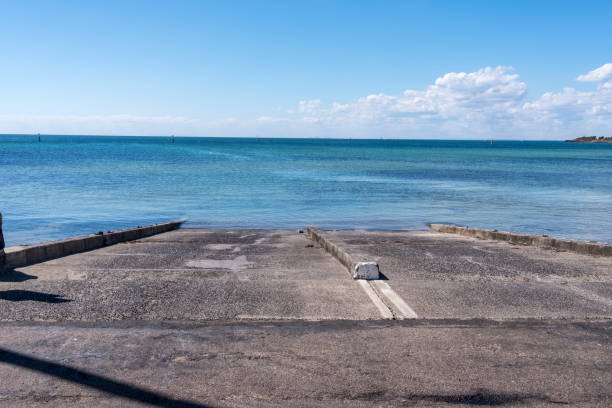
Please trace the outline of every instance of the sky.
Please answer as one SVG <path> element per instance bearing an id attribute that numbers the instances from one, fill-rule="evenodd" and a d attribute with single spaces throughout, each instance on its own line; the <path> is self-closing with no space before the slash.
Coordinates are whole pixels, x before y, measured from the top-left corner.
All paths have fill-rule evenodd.
<path id="1" fill-rule="evenodd" d="M 84 134 L 180 136 L 398 138 L 556 140 L 587 135 L 612 136 L 612 2 L 608 1 L 255 1 L 53 1 L 0 1 L 0 133 Z"/>

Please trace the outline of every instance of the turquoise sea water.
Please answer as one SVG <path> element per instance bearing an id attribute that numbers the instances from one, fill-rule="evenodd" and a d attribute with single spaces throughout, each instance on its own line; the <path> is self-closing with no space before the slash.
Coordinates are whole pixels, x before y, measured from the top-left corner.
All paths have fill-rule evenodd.
<path id="1" fill-rule="evenodd" d="M 169 138 L 134 137 L 44 136 L 39 144 L 33 136 L 0 135 L 0 211 L 4 216 L 4 231 L 8 246 L 182 218 L 187 218 L 187 226 L 234 228 L 294 229 L 310 225 L 333 229 L 426 229 L 426 222 L 453 223 L 485 228 L 612 242 L 612 145 L 574 144 L 559 142 L 535 142 L 497 141 L 492 147 L 488 141 L 244 139 L 179 138 L 172 145 Z"/>

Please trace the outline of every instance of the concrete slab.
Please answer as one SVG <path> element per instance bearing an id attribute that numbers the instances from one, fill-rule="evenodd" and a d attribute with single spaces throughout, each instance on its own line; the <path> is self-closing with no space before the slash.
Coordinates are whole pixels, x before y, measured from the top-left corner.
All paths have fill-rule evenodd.
<path id="1" fill-rule="evenodd" d="M 257 406 L 261 407 L 472 406 L 559 406 L 599 407 L 612 405 L 612 333 L 611 266 L 609 260 L 448 235 L 418 232 L 391 233 L 333 232 L 338 243 L 379 263 L 387 281 L 354 281 L 343 266 L 302 234 L 290 231 L 236 231 L 184 229 L 16 269 L 0 277 L 0 407 L 60 406 L 64 407 L 169 406 L 188 408 Z M 398 296 L 393 304 L 383 303 L 376 293 L 392 291 Z M 413 308 L 418 319 L 382 320 L 399 313 L 408 318 Z"/>
<path id="2" fill-rule="evenodd" d="M 18 269 L 0 278 L 0 320 L 71 320 L 170 319 L 193 320 L 228 319 L 378 319 L 380 313 L 358 284 L 348 279 L 343 267 L 303 235 L 289 231 L 210 231 L 185 229 L 158 235 L 142 240 L 119 244 Z"/>
<path id="3" fill-rule="evenodd" d="M 604 318 L 612 316 L 612 305 L 588 298 L 576 292 L 569 291 L 557 284 L 503 281 L 471 281 L 399 280 L 387 281 L 393 289 L 411 306 L 419 317 L 432 318 L 474 318 L 497 319 L 528 318 Z"/>
<path id="4" fill-rule="evenodd" d="M 433 278 L 443 280 L 466 279 L 482 277 L 489 278 L 506 278 L 527 280 L 550 276 L 554 277 L 601 280 L 612 278 L 612 260 L 605 257 L 599 257 L 514 245 L 505 242 L 481 240 L 467 237 L 421 231 L 393 232 L 342 232 L 337 231 L 326 233 L 343 245 L 383 263 L 380 270 L 390 277 L 409 276 L 413 278 Z"/>
<path id="5" fill-rule="evenodd" d="M 335 244 L 351 253 L 358 253 L 378 263 L 382 274 L 387 278 L 387 282 L 416 313 L 421 318 L 490 318 L 494 319 L 555 317 L 559 318 L 594 317 L 612 317 L 612 259 L 515 245 L 504 242 L 479 240 L 473 238 L 419 231 L 405 232 L 335 232 L 325 233 Z"/>
<path id="6" fill-rule="evenodd" d="M 609 322 L 527 321 L 515 322 L 467 321 L 418 321 L 341 322 L 211 322 L 203 324 L 158 322 L 99 324 L 0 324 L 0 406 L 21 407 L 59 406 L 66 407 L 113 407 L 166 406 L 195 408 L 210 407 L 346 407 L 433 406 L 437 407 L 512 406 L 549 407 L 555 406 L 602 407 L 612 404 L 612 328 Z"/>

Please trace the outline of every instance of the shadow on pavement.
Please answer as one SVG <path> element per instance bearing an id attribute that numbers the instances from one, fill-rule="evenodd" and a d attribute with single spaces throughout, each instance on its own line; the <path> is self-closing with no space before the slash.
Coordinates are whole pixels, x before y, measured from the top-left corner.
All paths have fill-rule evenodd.
<path id="1" fill-rule="evenodd" d="M 565 403 L 552 400 L 545 396 L 532 395 L 528 394 L 508 393 L 493 392 L 485 389 L 481 389 L 473 393 L 445 395 L 427 394 L 420 395 L 416 394 L 407 396 L 407 399 L 412 400 L 430 401 L 436 403 L 443 403 L 453 405 L 497 406 L 523 404 L 529 401 L 539 401 L 549 403 L 566 405 Z"/>
<path id="2" fill-rule="evenodd" d="M 209 406 L 196 403 L 174 399 L 170 397 L 141 388 L 123 383 L 68 366 L 47 361 L 9 350 L 0 348 L 0 362 L 5 363 L 35 371 L 95 389 L 124 398 L 154 406 L 164 407 L 185 408 L 206 408 Z"/>
<path id="3" fill-rule="evenodd" d="M 37 276 L 27 274 L 19 271 L 14 270 L 10 270 L 4 273 L 0 273 L 0 282 L 21 282 L 32 279 L 38 279 Z"/>
<path id="4" fill-rule="evenodd" d="M 59 295 L 25 290 L 8 290 L 4 291 L 0 291 L 0 300 L 4 300 L 16 302 L 21 301 L 33 301 L 49 303 L 60 303 L 71 302 L 72 300 L 63 298 Z"/>

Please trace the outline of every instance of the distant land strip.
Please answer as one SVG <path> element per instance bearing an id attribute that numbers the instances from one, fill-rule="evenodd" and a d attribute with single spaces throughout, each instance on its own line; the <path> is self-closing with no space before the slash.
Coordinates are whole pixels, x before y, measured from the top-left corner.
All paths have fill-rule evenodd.
<path id="1" fill-rule="evenodd" d="M 584 137 L 579 137 L 574 139 L 566 140 L 565 141 L 565 142 L 576 143 L 612 143 L 612 137 L 608 137 L 600 136 L 601 137 L 593 136 L 582 136 Z"/>

